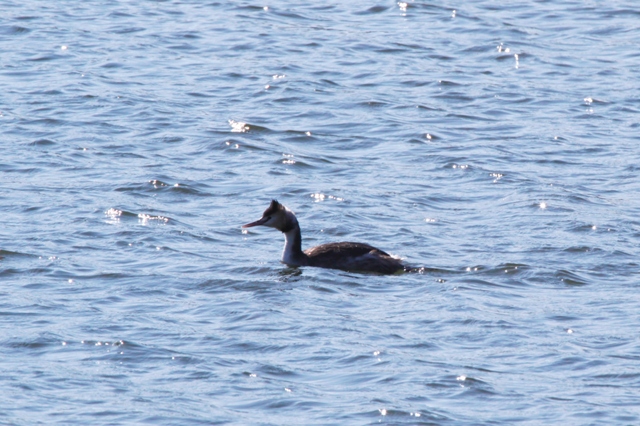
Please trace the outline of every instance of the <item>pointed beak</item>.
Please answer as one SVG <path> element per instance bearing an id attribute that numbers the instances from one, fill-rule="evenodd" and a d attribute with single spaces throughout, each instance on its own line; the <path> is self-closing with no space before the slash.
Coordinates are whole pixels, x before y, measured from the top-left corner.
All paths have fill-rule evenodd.
<path id="1" fill-rule="evenodd" d="M 242 224 L 242 228 L 248 228 L 262 225 L 268 221 L 269 219 L 269 217 L 264 217 L 256 221 L 243 225 Z"/>

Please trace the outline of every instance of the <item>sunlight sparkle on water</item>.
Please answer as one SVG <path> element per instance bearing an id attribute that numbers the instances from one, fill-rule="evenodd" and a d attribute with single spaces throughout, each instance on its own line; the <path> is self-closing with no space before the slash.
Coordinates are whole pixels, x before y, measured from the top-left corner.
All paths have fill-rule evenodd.
<path id="1" fill-rule="evenodd" d="M 501 44 L 496 47 L 499 53 L 506 52 L 504 53 L 508 53 L 510 52 L 510 48 L 506 47 L 503 46 L 503 43 L 499 43 Z"/>
<path id="2" fill-rule="evenodd" d="M 241 122 L 233 120 L 228 120 L 229 125 L 232 127 L 232 132 L 246 132 L 250 130 L 250 128 L 245 122 Z"/>
<path id="3" fill-rule="evenodd" d="M 344 198 L 339 197 L 331 195 L 327 195 L 320 193 L 313 193 L 309 196 L 314 199 L 315 202 L 320 202 L 325 200 L 326 199 L 330 199 L 338 201 L 344 201 Z"/>
<path id="4" fill-rule="evenodd" d="M 110 216 L 115 218 L 121 216 L 123 212 L 120 210 L 113 208 L 108 209 L 110 210 L 105 211 L 105 215 Z"/>
<path id="5" fill-rule="evenodd" d="M 154 216 L 147 214 L 143 213 L 139 213 L 141 214 L 138 214 L 138 217 L 143 224 L 145 224 L 150 221 L 156 221 L 163 222 L 165 223 L 169 221 L 169 218 L 161 216 Z"/>
<path id="6" fill-rule="evenodd" d="M 282 161 L 283 164 L 295 164 L 296 162 L 297 161 L 293 160 L 294 155 L 292 154 L 287 154 L 283 153 L 282 156 L 286 158 L 283 160 Z"/>
<path id="7" fill-rule="evenodd" d="M 105 211 L 105 215 L 110 219 L 106 221 L 108 222 L 106 223 L 115 224 L 116 224 L 120 222 L 120 218 L 123 212 L 120 210 L 113 208 L 108 209 L 110 210 Z"/>

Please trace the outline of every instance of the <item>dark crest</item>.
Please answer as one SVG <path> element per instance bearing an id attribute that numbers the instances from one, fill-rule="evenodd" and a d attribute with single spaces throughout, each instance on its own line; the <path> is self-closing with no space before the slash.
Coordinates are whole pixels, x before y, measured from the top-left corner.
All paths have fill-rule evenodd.
<path id="1" fill-rule="evenodd" d="M 283 209 L 283 207 L 276 199 L 272 200 L 268 208 L 264 211 L 263 216 L 270 216 L 278 212 L 278 211 Z"/>

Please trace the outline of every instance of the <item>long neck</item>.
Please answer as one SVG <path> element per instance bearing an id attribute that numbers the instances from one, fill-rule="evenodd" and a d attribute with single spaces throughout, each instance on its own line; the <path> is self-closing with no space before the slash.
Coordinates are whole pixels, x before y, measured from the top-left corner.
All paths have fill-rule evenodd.
<path id="1" fill-rule="evenodd" d="M 303 266 L 308 265 L 308 256 L 302 251 L 301 244 L 301 231 L 297 220 L 293 214 L 287 216 L 287 227 L 282 231 L 285 237 L 285 243 L 281 262 L 291 266 Z"/>

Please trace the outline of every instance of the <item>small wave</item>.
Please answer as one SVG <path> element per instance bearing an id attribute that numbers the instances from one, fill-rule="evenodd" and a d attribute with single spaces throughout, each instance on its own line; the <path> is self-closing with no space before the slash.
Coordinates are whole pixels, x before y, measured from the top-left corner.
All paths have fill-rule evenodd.
<path id="1" fill-rule="evenodd" d="M 581 286 L 589 284 L 590 279 L 582 274 L 566 270 L 560 270 L 556 272 L 555 277 L 565 284 L 569 286 Z"/>
<path id="2" fill-rule="evenodd" d="M 115 223 L 119 222 L 123 218 L 135 218 L 140 219 L 141 223 L 145 224 L 152 221 L 156 221 L 162 223 L 166 223 L 172 220 L 168 217 L 160 215 L 155 215 L 147 213 L 136 213 L 118 209 L 116 208 L 110 208 L 103 213 L 109 218 L 109 223 Z"/>

